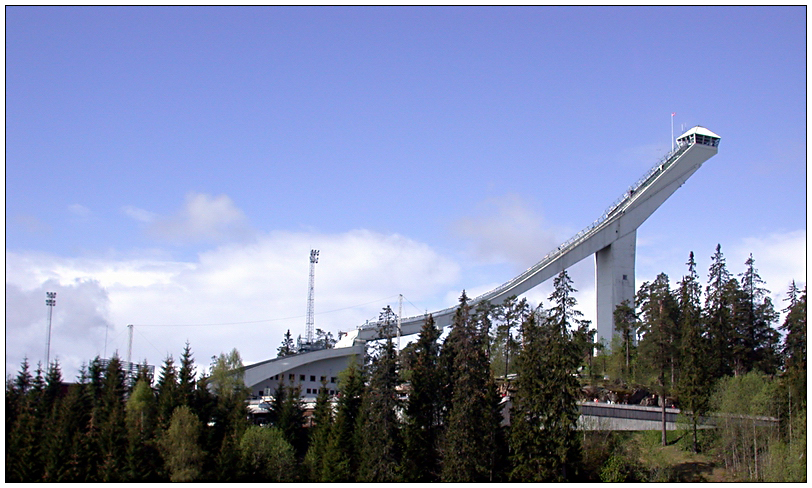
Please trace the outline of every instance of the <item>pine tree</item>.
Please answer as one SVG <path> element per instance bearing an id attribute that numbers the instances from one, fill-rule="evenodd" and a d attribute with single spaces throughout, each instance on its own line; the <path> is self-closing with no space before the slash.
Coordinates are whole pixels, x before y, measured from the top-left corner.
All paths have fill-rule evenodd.
<path id="1" fill-rule="evenodd" d="M 679 291 L 679 308 L 680 326 L 682 330 L 682 356 L 680 380 L 678 390 L 681 405 L 685 409 L 691 411 L 691 421 L 693 437 L 693 451 L 698 453 L 697 434 L 697 425 L 700 416 L 707 412 L 710 396 L 709 381 L 709 374 L 707 364 L 707 358 L 710 353 L 706 339 L 702 336 L 701 319 L 701 287 L 698 280 L 693 252 L 689 254 L 688 273 L 681 281 Z"/>
<path id="2" fill-rule="evenodd" d="M 529 312 L 529 308 L 526 299 L 523 298 L 520 302 L 515 295 L 505 299 L 503 303 L 496 307 L 495 313 L 497 321 L 496 336 L 495 340 L 496 344 L 496 350 L 501 351 L 501 358 L 492 357 L 493 363 L 502 362 L 504 367 L 495 373 L 507 377 L 511 370 L 511 359 L 515 354 L 518 347 L 517 337 L 514 334 L 518 329 L 524 319 Z"/>
<path id="3" fill-rule="evenodd" d="M 368 376 L 370 381 L 364 391 L 361 412 L 362 419 L 360 423 L 360 453 L 359 480 L 369 482 L 394 482 L 400 479 L 400 464 L 402 452 L 402 443 L 397 412 L 400 407 L 398 397 L 399 378 L 397 368 L 397 354 L 392 338 L 392 332 L 396 323 L 396 316 L 388 305 L 380 314 L 379 321 L 382 333 L 386 338 L 383 342 L 376 345 L 376 356 L 370 361 Z"/>
<path id="4" fill-rule="evenodd" d="M 615 333 L 620 336 L 625 359 L 624 366 L 621 378 L 625 381 L 631 380 L 631 363 L 632 353 L 635 348 L 634 343 L 634 339 L 639 325 L 637 316 L 634 308 L 629 300 L 624 300 L 616 308 L 613 314 Z"/>
<path id="5" fill-rule="evenodd" d="M 442 404 L 439 369 L 439 343 L 440 331 L 436 326 L 433 318 L 430 314 L 426 319 L 417 340 L 414 344 L 410 375 L 410 389 L 405 410 L 403 469 L 404 481 L 421 482 L 437 481 L 439 477 L 438 445 L 442 424 L 441 408 Z"/>
<path id="6" fill-rule="evenodd" d="M 666 444 L 665 398 L 669 383 L 669 372 L 673 372 L 670 376 L 673 379 L 674 358 L 676 349 L 673 339 L 678 319 L 678 307 L 670 291 L 668 276 L 662 273 L 650 284 L 645 282 L 639 291 L 637 301 L 640 305 L 642 316 L 642 327 L 644 334 L 640 344 L 640 355 L 647 365 L 651 373 L 656 375 L 656 383 L 660 391 L 660 405 L 662 409 L 662 446 Z"/>

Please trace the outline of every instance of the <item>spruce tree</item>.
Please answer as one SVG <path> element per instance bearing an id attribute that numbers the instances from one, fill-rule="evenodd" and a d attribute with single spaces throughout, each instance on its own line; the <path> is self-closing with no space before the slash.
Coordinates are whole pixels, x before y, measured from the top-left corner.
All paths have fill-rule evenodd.
<path id="1" fill-rule="evenodd" d="M 38 367 L 36 377 L 32 377 L 28 369 L 28 361 L 25 359 L 15 381 L 15 395 L 19 395 L 13 425 L 7 425 L 6 462 L 6 479 L 11 482 L 32 482 L 42 480 L 43 466 L 38 447 L 41 441 L 42 422 L 40 402 L 44 385 L 41 368 Z"/>
<path id="2" fill-rule="evenodd" d="M 576 348 L 572 346 L 569 331 L 553 321 L 531 313 L 522 324 L 524 344 L 517 359 L 518 371 L 516 382 L 516 391 L 511 412 L 511 435 L 510 439 L 513 467 L 510 477 L 511 481 L 530 482 L 564 481 L 573 479 L 578 461 L 578 439 L 575 430 L 579 413 L 577 403 L 578 382 L 574 375 L 579 359 Z"/>
<path id="3" fill-rule="evenodd" d="M 430 314 L 426 319 L 417 340 L 414 344 L 410 375 L 409 392 L 405 408 L 403 475 L 404 481 L 415 482 L 424 482 L 437 481 L 439 477 L 438 443 L 442 425 L 442 415 L 441 381 L 438 362 L 440 347 L 439 343 L 440 331 L 436 326 L 433 318 Z"/>
<path id="4" fill-rule="evenodd" d="M 381 343 L 375 345 L 375 356 L 370 360 L 368 375 L 369 381 L 364 391 L 361 412 L 362 419 L 359 425 L 360 453 L 359 480 L 369 482 L 394 482 L 400 480 L 400 463 L 403 448 L 397 412 L 400 408 L 397 389 L 399 382 L 397 367 L 397 354 L 392 337 L 397 318 L 388 305 L 379 315 L 380 333 L 387 338 Z"/>
<path id="5" fill-rule="evenodd" d="M 64 431 L 60 424 L 62 396 L 62 378 L 58 360 L 54 360 L 50 366 L 45 380 L 46 384 L 43 393 L 43 417 L 45 421 L 43 425 L 43 440 L 41 446 L 41 456 L 44 460 L 44 467 L 43 480 L 52 482 L 57 480 L 59 467 L 66 462 L 69 455 L 69 432 Z"/>
<path id="6" fill-rule="evenodd" d="M 520 353 L 516 395 L 511 415 L 511 447 L 514 468 L 511 474 L 511 480 L 532 481 L 563 481 L 575 479 L 581 458 L 579 437 L 575 429 L 578 417 L 577 396 L 579 384 L 575 375 L 584 349 L 573 341 L 572 329 L 583 330 L 582 314 L 577 308 L 576 292 L 566 271 L 562 271 L 554 280 L 554 289 L 549 298 L 552 306 L 545 315 L 538 311 L 526 319 L 522 326 L 523 347 Z"/>
<path id="7" fill-rule="evenodd" d="M 282 343 L 278 349 L 278 353 L 277 357 L 284 357 L 289 356 L 295 354 L 295 349 L 292 337 L 289 328 L 285 334 Z"/>
<path id="8" fill-rule="evenodd" d="M 793 399 L 794 409 L 797 412 L 806 405 L 807 384 L 806 377 L 806 369 L 807 363 L 806 352 L 807 336 L 806 332 L 807 320 L 807 292 L 805 286 L 803 292 L 799 293 L 793 281 L 789 290 L 787 299 L 788 305 L 784 310 L 786 317 L 781 328 L 786 334 L 784 340 L 782 351 L 785 367 L 784 377 L 789 389 L 788 396 Z"/>
<path id="9" fill-rule="evenodd" d="M 355 358 L 351 358 L 347 369 L 341 372 L 339 376 L 339 395 L 335 420 L 331 431 L 327 448 L 324 456 L 322 474 L 322 481 L 343 482 L 350 482 L 355 481 L 359 462 L 359 456 L 355 431 L 361 407 L 364 385 L 364 375 Z"/>
<path id="10" fill-rule="evenodd" d="M 806 315 L 806 287 L 800 294 L 793 279 L 785 301 L 789 302 L 787 307 L 783 310 L 786 314 L 784 322 L 780 329 L 785 332 L 785 337 L 782 352 L 787 370 L 806 370 L 806 324 L 807 320 Z"/>
<path id="11" fill-rule="evenodd" d="M 68 393 L 58 407 L 58 414 L 55 421 L 55 432 L 47 446 L 46 469 L 49 481 L 58 482 L 85 482 L 86 463 L 85 454 L 88 448 L 85 435 L 90 417 L 87 407 L 86 386 L 81 378 L 79 383 L 69 386 Z"/>
<path id="12" fill-rule="evenodd" d="M 229 354 L 223 353 L 214 359 L 210 377 L 207 381 L 211 383 L 211 389 L 217 399 L 211 415 L 215 428 L 207 429 L 210 436 L 206 444 L 218 451 L 212 464 L 214 470 L 212 476 L 215 480 L 227 482 L 236 481 L 239 475 L 239 464 L 240 460 L 239 443 L 243 433 L 248 426 L 246 402 L 249 393 L 244 381 L 244 369 L 239 352 L 234 348 Z"/>
<path id="13" fill-rule="evenodd" d="M 320 482 L 322 478 L 322 464 L 329 440 L 329 436 L 333 423 L 332 409 L 326 381 L 323 381 L 318 393 L 316 404 L 311 420 L 308 449 L 304 461 L 308 476 L 310 481 Z"/>
<path id="14" fill-rule="evenodd" d="M 178 372 L 178 385 L 177 396 L 179 405 L 186 405 L 190 407 L 193 412 L 197 414 L 197 405 L 195 405 L 195 393 L 196 383 L 195 379 L 196 373 L 196 369 L 193 356 L 188 340 L 185 345 L 184 350 L 181 356 L 180 365 Z"/>
<path id="15" fill-rule="evenodd" d="M 772 325 L 778 318 L 769 296 L 769 290 L 763 288 L 764 283 L 754 265 L 755 261 L 751 253 L 745 264 L 746 270 L 740 275 L 743 300 L 745 304 L 744 318 L 740 335 L 746 348 L 742 357 L 744 365 L 740 370 L 740 374 L 754 369 L 770 374 L 776 373 L 780 363 L 779 348 L 780 336 Z"/>
<path id="16" fill-rule="evenodd" d="M 715 380 L 733 373 L 732 349 L 735 337 L 734 323 L 732 313 L 731 275 L 727 269 L 724 256 L 721 251 L 721 246 L 717 244 L 716 251 L 713 255 L 708 275 L 708 283 L 705 290 L 705 304 L 703 308 L 704 315 L 703 319 L 706 329 L 706 333 L 710 342 L 709 346 L 712 353 L 708 358 L 711 375 Z"/>
<path id="17" fill-rule="evenodd" d="M 175 366 L 173 357 L 169 354 L 165 359 L 160 372 L 156 387 L 157 397 L 158 421 L 159 426 L 163 429 L 168 428 L 170 420 L 175 408 L 180 404 L 180 393 L 178 389 L 178 378 L 177 367 Z"/>
<path id="18" fill-rule="evenodd" d="M 157 407 L 154 392 L 146 380 L 141 378 L 136 383 L 125 407 L 128 438 L 127 459 L 127 481 L 138 481 L 143 482 L 158 481 L 162 468 L 158 462 L 160 458 L 155 437 L 157 418 Z"/>
<path id="19" fill-rule="evenodd" d="M 127 436 L 125 426 L 125 396 L 126 392 L 125 373 L 120 360 L 116 354 L 110 361 L 105 372 L 99 430 L 98 441 L 97 445 L 102 457 L 102 461 L 98 468 L 98 476 L 100 481 L 109 482 L 122 482 L 126 468 L 125 446 L 127 442 Z"/>
<path id="20" fill-rule="evenodd" d="M 301 396 L 301 385 L 288 386 L 281 404 L 281 410 L 276 421 L 275 425 L 282 433 L 287 441 L 294 449 L 296 456 L 300 459 L 304 457 L 307 447 L 307 436 L 304 426 L 304 407 Z"/>
<path id="21" fill-rule="evenodd" d="M 485 341 L 472 318 L 466 294 L 463 292 L 453 322 L 452 332 L 443 344 L 453 348 L 453 366 L 450 377 L 453 384 L 451 403 L 442 445 L 442 461 L 441 480 L 455 482 L 489 481 L 493 474 L 494 445 L 492 440 L 495 436 L 493 432 L 501 427 L 493 415 L 495 407 L 491 402 L 497 400 L 489 392 L 489 381 L 492 374 L 484 345 Z M 455 341 L 448 345 L 449 340 Z"/>

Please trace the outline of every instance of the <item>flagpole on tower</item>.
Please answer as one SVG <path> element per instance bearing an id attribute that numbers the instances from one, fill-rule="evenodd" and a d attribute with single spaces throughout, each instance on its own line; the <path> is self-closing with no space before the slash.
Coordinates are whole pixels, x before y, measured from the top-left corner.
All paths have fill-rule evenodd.
<path id="1" fill-rule="evenodd" d="M 673 152 L 674 148 L 674 143 L 675 145 L 674 138 L 674 121 L 673 117 L 675 116 L 675 113 L 672 112 L 671 117 L 671 135 L 672 149 Z"/>

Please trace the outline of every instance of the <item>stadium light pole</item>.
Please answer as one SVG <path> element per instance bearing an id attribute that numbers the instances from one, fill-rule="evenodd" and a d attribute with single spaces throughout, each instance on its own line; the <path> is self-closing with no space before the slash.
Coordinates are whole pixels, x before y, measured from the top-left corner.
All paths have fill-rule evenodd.
<path id="1" fill-rule="evenodd" d="M 46 306 L 48 307 L 47 322 L 46 345 L 46 357 L 45 355 L 46 363 L 45 361 L 46 371 L 50 366 L 49 358 L 50 352 L 50 344 L 51 328 L 53 307 L 55 306 L 56 302 L 55 298 L 56 296 L 56 292 L 46 292 Z"/>

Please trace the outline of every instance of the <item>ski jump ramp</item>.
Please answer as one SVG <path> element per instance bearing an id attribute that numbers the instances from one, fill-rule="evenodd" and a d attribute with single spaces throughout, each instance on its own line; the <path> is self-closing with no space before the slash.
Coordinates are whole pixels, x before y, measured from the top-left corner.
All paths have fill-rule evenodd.
<path id="1" fill-rule="evenodd" d="M 598 337 L 611 342 L 613 331 L 613 311 L 624 299 L 634 303 L 635 285 L 634 281 L 636 238 L 636 229 L 708 159 L 717 153 L 720 137 L 707 129 L 697 126 L 682 134 L 677 140 L 677 146 L 636 182 L 593 223 L 546 255 L 537 263 L 516 277 L 500 286 L 471 300 L 472 307 L 483 301 L 499 304 L 512 295 L 520 295 L 591 255 L 595 255 L 597 298 L 597 321 Z M 425 319 L 425 315 L 402 318 L 401 335 L 418 333 Z M 438 327 L 451 325 L 456 306 L 431 313 Z M 357 340 L 377 340 L 377 323 L 372 323 L 359 329 Z"/>
<path id="2" fill-rule="evenodd" d="M 610 344 L 614 332 L 613 311 L 624 299 L 634 304 L 636 235 L 637 228 L 697 170 L 706 161 L 717 153 L 720 137 L 704 127 L 695 126 L 678 137 L 674 148 L 638 180 L 593 223 L 543 257 L 539 262 L 509 281 L 490 291 L 470 300 L 472 308 L 481 302 L 499 304 L 512 295 L 521 295 L 591 255 L 595 255 L 597 308 L 597 340 L 605 339 Z M 377 322 L 370 322 L 342 336 L 335 348 L 356 351 L 359 345 L 367 341 L 380 339 Z M 419 333 L 427 315 L 403 317 L 399 335 L 410 335 Z M 436 325 L 441 328 L 451 325 L 456 306 L 432 312 Z M 250 387 L 248 373 L 255 366 L 272 364 L 277 361 L 271 360 L 246 367 L 246 382 Z M 266 378 L 281 373 L 268 371 L 258 374 Z M 331 356 L 339 356 L 341 352 L 334 350 Z M 304 353 L 303 358 L 313 353 Z"/>

